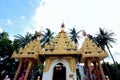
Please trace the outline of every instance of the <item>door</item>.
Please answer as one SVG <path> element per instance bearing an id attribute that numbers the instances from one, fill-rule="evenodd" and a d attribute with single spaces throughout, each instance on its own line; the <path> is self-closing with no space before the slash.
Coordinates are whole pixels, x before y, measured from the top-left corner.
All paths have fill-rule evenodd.
<path id="1" fill-rule="evenodd" d="M 61 63 L 57 63 L 59 64 L 55 65 L 53 72 L 53 80 L 66 80 L 66 70 L 65 66 Z"/>

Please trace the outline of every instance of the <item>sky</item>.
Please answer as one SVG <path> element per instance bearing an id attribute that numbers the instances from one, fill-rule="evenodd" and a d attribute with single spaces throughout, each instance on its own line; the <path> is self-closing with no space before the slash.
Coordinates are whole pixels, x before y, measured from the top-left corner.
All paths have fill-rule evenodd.
<path id="1" fill-rule="evenodd" d="M 120 63 L 120 39 L 119 30 L 120 32 L 120 4 L 119 6 L 120 0 L 6 0 L 0 0 L 0 32 L 4 31 L 8 32 L 11 39 L 12 39 L 16 38 L 14 36 L 18 34 L 20 34 L 24 35 L 28 32 L 33 33 L 36 31 L 43 30 L 45 30 L 45 28 L 49 28 L 54 32 L 56 32 L 56 34 L 60 31 L 60 27 L 63 22 L 64 22 L 65 26 L 65 30 L 68 31 L 74 27 L 79 31 L 80 30 L 85 30 L 87 34 L 90 34 L 94 36 L 95 34 L 99 32 L 99 28 L 104 28 L 109 31 L 112 30 L 115 34 L 115 38 L 117 39 L 115 44 L 111 44 L 113 45 L 113 48 L 111 48 L 111 51 L 114 55 L 115 60 L 119 62 Z M 112 62 L 110 55 L 107 59 L 106 57 L 106 61 Z M 83 43 L 81 42 L 80 42 L 81 44 Z"/>

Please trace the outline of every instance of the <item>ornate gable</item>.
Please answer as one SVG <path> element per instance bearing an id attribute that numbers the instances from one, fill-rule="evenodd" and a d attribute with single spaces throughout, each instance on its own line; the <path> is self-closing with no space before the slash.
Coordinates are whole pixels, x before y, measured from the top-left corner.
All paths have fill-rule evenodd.
<path id="1" fill-rule="evenodd" d="M 12 58 L 19 58 L 17 59 L 22 58 L 32 58 L 37 59 L 39 54 L 43 54 L 43 53 L 42 49 L 40 45 L 41 45 L 40 42 L 39 37 L 38 35 L 37 39 L 36 39 L 32 41 L 30 41 L 27 45 L 26 44 L 24 48 L 20 48 L 19 52 L 18 53 L 14 52 L 12 56 Z"/>
<path id="2" fill-rule="evenodd" d="M 59 55 L 63 54 L 61 55 L 68 54 L 77 54 L 77 44 L 76 46 L 68 36 L 66 32 L 62 29 L 61 32 L 58 33 L 58 35 L 56 35 L 54 39 L 49 43 L 51 44 L 46 44 L 45 47 L 45 54 L 55 55 Z"/>
<path id="3" fill-rule="evenodd" d="M 97 57 L 101 60 L 106 57 L 108 56 L 107 52 L 101 49 L 101 47 L 98 47 L 96 43 L 94 42 L 92 41 L 94 40 L 90 40 L 86 35 L 85 38 L 85 39 L 82 45 L 82 47 L 77 51 L 82 54 L 82 57 L 83 59 L 89 57 Z"/>

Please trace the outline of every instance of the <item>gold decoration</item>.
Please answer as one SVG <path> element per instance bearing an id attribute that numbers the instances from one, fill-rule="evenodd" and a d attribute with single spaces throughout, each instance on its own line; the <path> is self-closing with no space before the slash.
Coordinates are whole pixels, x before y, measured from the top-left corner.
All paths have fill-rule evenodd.
<path id="1" fill-rule="evenodd" d="M 77 52 L 82 54 L 82 58 L 81 62 L 84 62 L 84 58 L 91 57 L 97 57 L 101 60 L 108 56 L 107 52 L 102 50 L 100 46 L 99 48 L 94 41 L 93 43 L 93 40 L 91 40 L 87 37 L 85 37 L 85 39 L 82 45 L 82 47 L 78 50 L 79 51 Z"/>
<path id="2" fill-rule="evenodd" d="M 62 31 L 60 32 L 59 33 L 56 37 L 55 35 L 55 38 L 49 43 L 51 44 L 46 44 L 45 47 L 45 54 L 54 54 L 58 55 L 63 54 L 61 55 L 68 54 L 77 54 L 77 45 L 73 43 L 71 39 L 68 37 L 66 32 Z"/>
<path id="3" fill-rule="evenodd" d="M 31 58 L 38 59 L 38 55 L 40 54 L 44 54 L 43 53 L 42 49 L 40 45 L 41 45 L 39 39 L 38 40 L 36 39 L 32 41 L 30 41 L 27 45 L 26 44 L 24 48 L 20 48 L 19 52 L 18 53 L 14 52 L 12 56 L 12 58 L 19 58 L 17 59 L 24 58 Z"/>
<path id="4" fill-rule="evenodd" d="M 73 57 L 66 57 L 65 59 L 69 65 L 70 66 L 70 70 L 73 72 L 76 72 L 76 65 L 75 58 Z"/>
<path id="5" fill-rule="evenodd" d="M 55 58 L 56 57 L 50 57 L 52 58 L 47 58 L 46 61 L 44 69 L 44 72 L 47 72 L 49 70 L 50 66 Z"/>

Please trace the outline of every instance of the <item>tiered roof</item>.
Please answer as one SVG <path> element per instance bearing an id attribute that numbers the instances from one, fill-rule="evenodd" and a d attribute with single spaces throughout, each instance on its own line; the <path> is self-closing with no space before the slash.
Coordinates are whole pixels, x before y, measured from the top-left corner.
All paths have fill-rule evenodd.
<path id="1" fill-rule="evenodd" d="M 56 35 L 54 39 L 48 44 L 46 44 L 44 50 L 45 48 L 45 54 L 48 55 L 64 55 L 69 54 L 67 55 L 72 54 L 77 54 L 77 45 L 72 42 L 72 41 L 68 36 L 66 32 L 65 32 L 63 28 L 64 28 L 64 24 L 62 24 L 61 28 L 62 26 L 62 30 L 57 34 L 59 35 Z"/>
<path id="2" fill-rule="evenodd" d="M 39 54 L 48 55 L 73 55 L 75 54 L 82 55 L 81 62 L 83 62 L 85 58 L 90 57 L 97 57 L 101 60 L 106 57 L 108 56 L 107 52 L 101 49 L 101 47 L 97 46 L 97 45 L 94 41 L 89 39 L 85 32 L 83 33 L 85 37 L 85 39 L 83 43 L 81 48 L 79 49 L 78 49 L 76 44 L 74 44 L 70 38 L 64 30 L 64 24 L 62 24 L 62 30 L 58 33 L 59 34 L 55 36 L 54 39 L 51 40 L 49 44 L 45 44 L 44 51 L 44 53 L 41 47 L 40 40 L 40 33 L 37 38 L 37 39 L 34 40 L 28 43 L 24 48 L 20 48 L 19 52 L 18 53 L 14 52 L 12 56 L 12 58 L 19 58 L 17 59 L 24 58 L 32 58 L 37 59 L 39 55 Z"/>
<path id="3" fill-rule="evenodd" d="M 40 42 L 40 35 L 39 33 L 37 38 L 38 39 L 36 39 L 32 41 L 30 41 L 27 45 L 26 44 L 24 48 L 20 48 L 19 52 L 18 53 L 14 52 L 12 56 L 12 58 L 19 58 L 17 59 L 26 58 L 31 58 L 38 59 L 38 55 L 41 54 L 45 53 L 42 51 L 42 50 Z"/>
<path id="4" fill-rule="evenodd" d="M 101 60 L 108 56 L 107 52 L 103 50 L 102 49 L 101 47 L 96 44 L 93 40 L 88 38 L 88 36 L 85 36 L 85 39 L 82 45 L 82 47 L 78 50 L 79 51 L 77 52 L 82 54 L 82 58 L 81 62 L 83 62 L 85 58 L 92 57 L 97 57 Z"/>

